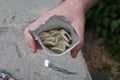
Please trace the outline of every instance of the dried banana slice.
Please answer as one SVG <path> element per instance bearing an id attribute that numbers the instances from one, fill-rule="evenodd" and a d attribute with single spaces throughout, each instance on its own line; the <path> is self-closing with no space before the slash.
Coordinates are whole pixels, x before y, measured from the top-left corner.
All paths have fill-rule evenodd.
<path id="1" fill-rule="evenodd" d="M 61 31 L 60 29 L 60 32 L 63 38 L 68 42 L 70 42 L 72 39 L 70 35 L 69 36 L 69 32 L 68 34 L 63 28 Z"/>
<path id="2" fill-rule="evenodd" d="M 55 38 L 55 44 L 59 43 L 58 42 L 58 38 L 56 36 Z"/>
<path id="3" fill-rule="evenodd" d="M 61 48 L 65 51 L 66 49 L 66 45 L 65 44 L 61 44 Z"/>
<path id="4" fill-rule="evenodd" d="M 56 40 L 56 38 L 54 37 L 46 37 L 44 40 L 55 42 Z"/>
<path id="5" fill-rule="evenodd" d="M 49 46 L 55 46 L 56 44 L 56 43 L 51 41 L 45 40 L 43 41 L 44 45 Z"/>
<path id="6" fill-rule="evenodd" d="M 50 49 L 55 52 L 59 54 L 63 53 L 64 51 L 65 50 L 59 47 L 51 47 Z"/>
<path id="7" fill-rule="evenodd" d="M 41 32 L 39 36 L 41 37 L 39 38 L 50 37 L 52 36 L 52 35 L 46 32 L 42 32 L 42 34 Z"/>
<path id="8" fill-rule="evenodd" d="M 68 47 L 70 47 L 70 44 L 64 40 L 63 39 L 63 44 L 67 46 Z"/>
<path id="9" fill-rule="evenodd" d="M 65 52 L 66 48 L 66 46 L 67 45 L 63 44 L 63 40 L 59 40 L 61 41 L 58 41 L 58 45 L 57 43 L 55 47 L 59 47 L 63 49 Z"/>
<path id="10" fill-rule="evenodd" d="M 58 44 L 60 43 L 57 44 L 53 47 L 58 47 L 62 48 L 62 44 Z"/>
<path id="11" fill-rule="evenodd" d="M 40 35 L 49 35 L 49 33 L 47 32 L 41 32 Z"/>
<path id="12" fill-rule="evenodd" d="M 57 39 L 60 40 L 63 38 L 61 34 L 59 33 L 60 34 L 56 35 Z"/>
<path id="13" fill-rule="evenodd" d="M 53 36 L 57 35 L 58 33 L 59 35 L 59 31 L 57 30 L 52 30 L 48 32 Z"/>
<path id="14" fill-rule="evenodd" d="M 59 40 L 57 45 L 55 46 L 59 46 L 59 44 L 61 48 L 62 47 L 63 41 L 61 40 Z"/>

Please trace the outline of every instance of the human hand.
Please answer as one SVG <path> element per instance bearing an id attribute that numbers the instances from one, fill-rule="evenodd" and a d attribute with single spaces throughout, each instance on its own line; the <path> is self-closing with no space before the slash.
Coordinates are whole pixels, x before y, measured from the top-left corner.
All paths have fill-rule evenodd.
<path id="1" fill-rule="evenodd" d="M 59 5 L 55 8 L 51 10 L 44 14 L 40 17 L 34 22 L 32 23 L 25 29 L 24 34 L 27 42 L 33 53 L 35 53 L 37 49 L 42 49 L 42 47 L 38 44 L 37 40 L 36 42 L 34 38 L 31 34 L 31 33 L 29 32 L 34 30 L 46 20 L 50 17 L 54 15 L 58 15 L 66 17 L 67 19 L 71 24 L 74 28 L 80 38 L 81 41 L 80 42 L 75 48 L 71 50 L 71 55 L 74 59 L 76 57 L 79 50 L 80 50 L 84 43 L 84 27 L 85 19 L 84 21 L 85 17 L 85 14 L 83 9 L 81 5 L 73 5 L 73 4 L 69 2 L 69 5 L 67 1 L 65 1 Z"/>

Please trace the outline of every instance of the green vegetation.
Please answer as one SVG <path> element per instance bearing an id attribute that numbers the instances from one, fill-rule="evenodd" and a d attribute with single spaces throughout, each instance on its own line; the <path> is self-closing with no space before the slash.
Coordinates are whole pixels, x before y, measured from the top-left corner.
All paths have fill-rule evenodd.
<path id="1" fill-rule="evenodd" d="M 93 24 L 93 21 L 96 26 L 96 31 L 105 38 L 106 38 L 106 42 L 108 51 L 111 53 L 115 60 L 120 61 L 120 0 L 103 0 L 102 2 L 93 8 L 89 10 L 86 16 L 87 17 L 87 21 L 92 21 Z"/>

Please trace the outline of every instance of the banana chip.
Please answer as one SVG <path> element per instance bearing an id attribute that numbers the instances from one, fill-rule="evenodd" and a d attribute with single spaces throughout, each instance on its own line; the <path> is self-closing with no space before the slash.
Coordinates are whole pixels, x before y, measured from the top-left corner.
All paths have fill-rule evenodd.
<path id="1" fill-rule="evenodd" d="M 72 39 L 68 32 L 63 29 L 61 30 L 60 31 L 60 32 L 64 39 L 68 42 L 70 42 Z"/>
<path id="2" fill-rule="evenodd" d="M 56 44 L 55 43 L 51 41 L 46 40 L 42 42 L 45 44 L 43 45 L 50 46 L 55 46 Z"/>
<path id="3" fill-rule="evenodd" d="M 50 49 L 55 52 L 60 54 L 61 53 L 65 52 L 63 51 L 65 50 L 59 47 L 51 47 Z"/>
<path id="4" fill-rule="evenodd" d="M 49 36 L 51 37 L 46 37 L 44 40 L 55 42 L 57 40 L 55 39 L 57 38 L 53 37 Z"/>
<path id="5" fill-rule="evenodd" d="M 56 53 L 60 54 L 64 52 L 66 49 L 70 47 L 70 43 L 72 40 L 71 36 L 70 35 L 66 30 L 62 29 L 61 30 L 53 29 L 55 30 L 51 30 L 47 32 L 44 32 L 40 33 L 40 37 L 43 42 L 43 44 L 47 46 L 48 48 Z"/>

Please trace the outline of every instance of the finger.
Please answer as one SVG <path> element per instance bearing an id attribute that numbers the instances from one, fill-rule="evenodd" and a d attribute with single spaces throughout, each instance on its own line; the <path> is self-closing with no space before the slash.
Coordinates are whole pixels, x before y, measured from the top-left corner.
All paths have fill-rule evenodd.
<path id="1" fill-rule="evenodd" d="M 34 54 L 37 50 L 37 49 L 41 49 L 41 46 L 38 45 L 38 43 L 36 43 L 36 41 L 33 36 L 31 32 L 31 31 L 36 29 L 41 23 L 37 20 L 36 21 L 32 23 L 25 29 L 24 33 L 26 41 L 28 45 L 31 49 L 31 50 Z"/>
<path id="2" fill-rule="evenodd" d="M 78 45 L 71 50 L 71 54 L 72 58 L 76 58 L 77 55 L 79 51 L 82 47 L 84 43 L 83 41 L 84 29 L 84 21 L 83 19 L 80 23 L 80 21 L 76 19 L 76 21 L 72 22 L 72 26 L 73 26 L 76 32 L 80 38 L 80 41 Z"/>
<path id="3" fill-rule="evenodd" d="M 28 29 L 27 28 L 24 32 L 25 38 L 28 45 L 33 53 L 37 52 L 36 51 L 36 45 L 35 40 Z"/>
<path id="4" fill-rule="evenodd" d="M 36 48 L 39 49 L 43 49 L 40 44 L 36 41 Z"/>
<path id="5" fill-rule="evenodd" d="M 78 53 L 83 46 L 84 43 L 82 42 L 81 41 L 78 45 L 71 50 L 71 54 L 72 58 L 76 58 Z"/>

